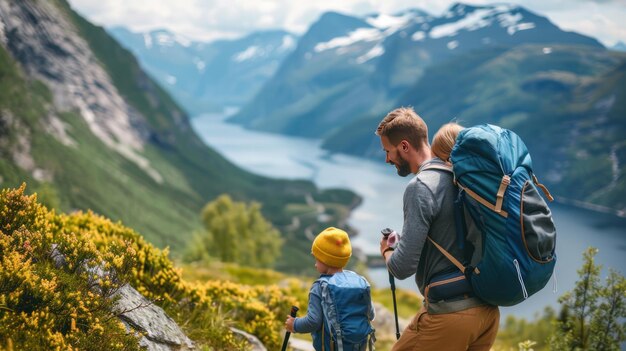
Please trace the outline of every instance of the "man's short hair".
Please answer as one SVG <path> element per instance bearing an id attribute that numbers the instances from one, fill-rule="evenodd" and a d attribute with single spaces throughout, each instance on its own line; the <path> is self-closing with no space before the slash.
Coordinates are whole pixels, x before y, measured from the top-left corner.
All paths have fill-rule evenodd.
<path id="1" fill-rule="evenodd" d="M 428 131 L 427 126 L 423 119 L 410 107 L 400 107 L 388 113 L 379 124 L 375 133 L 377 136 L 386 136 L 394 146 L 399 144 L 402 140 L 406 140 L 418 151 L 424 144 L 428 145 Z"/>

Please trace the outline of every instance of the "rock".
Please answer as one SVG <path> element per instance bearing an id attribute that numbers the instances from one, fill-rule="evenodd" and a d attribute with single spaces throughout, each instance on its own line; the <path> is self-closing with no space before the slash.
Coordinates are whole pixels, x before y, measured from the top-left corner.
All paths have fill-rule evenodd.
<path id="1" fill-rule="evenodd" d="M 112 312 L 126 325 L 128 333 L 143 334 L 138 344 L 150 351 L 182 351 L 195 350 L 195 346 L 192 340 L 188 338 L 172 318 L 167 315 L 165 311 L 147 299 L 129 284 L 124 284 L 110 297 L 116 301 Z M 50 256 L 54 263 L 55 267 L 60 268 L 66 265 L 65 257 L 60 251 L 57 244 L 53 244 L 51 249 Z M 91 267 L 84 262 L 81 268 L 90 273 L 101 277 L 109 273 L 99 266 Z M 98 285 L 94 284 L 93 290 L 101 289 Z M 263 348 L 253 350 L 267 351 Z"/>
<path id="2" fill-rule="evenodd" d="M 378 303 L 374 303 L 376 315 L 375 319 L 372 324 L 376 331 L 376 336 L 378 340 L 387 339 L 391 339 L 395 340 L 396 331 L 394 313 L 386 308 L 382 305 Z M 401 333 L 410 321 L 402 318 L 398 318 L 399 329 Z M 417 306 L 415 311 L 417 314 Z"/>
<path id="3" fill-rule="evenodd" d="M 290 347 L 295 351 L 315 351 L 315 349 L 314 349 L 311 341 L 297 338 L 294 338 L 292 335 L 289 340 L 289 347 Z"/>
<path id="4" fill-rule="evenodd" d="M 155 305 L 140 294 L 137 290 L 126 284 L 119 289 L 113 296 L 113 298 L 119 298 L 116 303 L 113 312 L 120 313 L 118 317 L 128 326 L 135 331 L 140 331 L 145 334 L 140 341 L 140 345 L 146 347 L 150 351 L 170 351 L 174 350 L 178 351 L 195 350 L 194 344 L 184 333 L 174 320 L 167 315 L 161 308 Z"/>
<path id="5" fill-rule="evenodd" d="M 244 331 L 234 328 L 231 327 L 230 330 L 237 335 L 238 335 L 246 339 L 251 346 L 251 351 L 268 351 L 265 347 L 257 337 Z"/>
<path id="6" fill-rule="evenodd" d="M 106 145 L 140 167 L 157 182 L 163 182 L 162 175 L 155 170 L 143 153 L 146 142 L 152 132 L 144 116 L 128 103 L 118 91 L 109 75 L 91 50 L 88 42 L 81 36 L 80 31 L 57 2 L 26 0 L 19 1 L 0 0 L 0 44 L 20 65 L 29 78 L 44 82 L 51 90 L 55 107 L 59 111 L 79 111 L 92 133 Z M 148 79 L 144 75 L 136 79 Z"/>

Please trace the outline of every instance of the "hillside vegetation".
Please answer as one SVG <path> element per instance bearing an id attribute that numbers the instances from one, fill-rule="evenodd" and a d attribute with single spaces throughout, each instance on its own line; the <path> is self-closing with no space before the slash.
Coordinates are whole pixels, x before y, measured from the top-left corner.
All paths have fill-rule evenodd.
<path id="1" fill-rule="evenodd" d="M 185 249 L 196 231 L 201 229 L 200 211 L 206 203 L 224 193 L 239 201 L 251 201 L 262 204 L 261 211 L 283 235 L 290 250 L 298 256 L 309 251 L 301 245 L 305 229 L 320 230 L 324 227 L 317 219 L 319 204 L 323 204 L 333 223 L 344 223 L 350 211 L 360 200 L 356 194 L 342 190 L 320 190 L 310 181 L 278 180 L 255 175 L 238 168 L 207 146 L 192 130 L 187 117 L 168 95 L 144 73 L 131 53 L 121 47 L 101 28 L 90 24 L 70 9 L 64 0 L 46 3 L 28 1 L 14 6 L 28 11 L 53 4 L 59 10 L 60 22 L 66 20 L 74 26 L 76 33 L 63 33 L 69 36 L 78 35 L 85 40 L 96 59 L 93 64 L 102 66 L 110 77 L 117 92 L 138 113 L 136 131 L 146 138 L 141 155 L 161 177 L 161 181 L 96 136 L 84 115 L 77 109 L 55 100 L 55 92 L 63 83 L 60 72 L 51 71 L 55 66 L 38 67 L 34 55 L 24 55 L 15 48 L 29 50 L 20 46 L 0 47 L 0 183 L 5 187 L 16 187 L 26 181 L 29 185 L 28 191 L 38 192 L 43 203 L 60 211 L 89 210 L 125 224 L 142 233 L 148 241 L 160 248 L 170 247 L 175 256 Z M 53 41 L 44 47 L 46 60 L 63 60 L 72 54 L 60 50 Z M 291 255 L 285 255 L 276 262 L 277 266 L 292 271 L 305 271 L 300 260 L 290 260 Z M 44 33 L 49 21 L 37 21 L 35 17 L 45 11 L 34 11 L 32 16 L 24 19 Z M 35 78 L 25 68 L 28 64 L 33 69 L 41 69 L 49 81 Z M 297 226 L 292 225 L 294 208 L 298 208 L 302 219 Z M 20 41 L 21 31 L 16 31 L 13 40 Z M 36 34 L 23 41 L 30 45 Z M 55 36 L 41 39 L 55 41 Z"/>
<path id="2" fill-rule="evenodd" d="M 311 279 L 262 269 L 245 267 L 215 261 L 178 267 L 169 257 L 169 252 L 155 247 L 132 229 L 91 212 L 56 213 L 38 202 L 36 195 L 26 195 L 24 185 L 16 189 L 4 189 L 0 194 L 0 322 L 0 349 L 15 350 L 138 350 L 138 335 L 127 334 L 124 325 L 116 318 L 119 313 L 112 310 L 117 289 L 127 283 L 164 310 L 179 324 L 200 350 L 246 350 L 248 346 L 228 328 L 235 327 L 255 335 L 270 350 L 278 350 L 284 334 L 283 321 L 292 305 L 300 306 L 305 314 Z M 419 303 L 415 293 L 400 293 L 398 298 L 399 310 L 406 319 Z M 85 267 L 104 267 L 110 273 L 95 280 Z M 65 256 L 65 266 L 56 266 L 52 256 L 53 251 Z M 389 339 L 381 329 L 381 339 Z M 385 304 L 391 308 L 388 295 Z"/>
<path id="3" fill-rule="evenodd" d="M 306 313 L 308 290 L 314 279 L 216 261 L 179 265 L 169 259 L 169 252 L 154 247 L 132 229 L 91 212 L 57 213 L 38 203 L 36 195 L 24 195 L 24 185 L 16 189 L 4 189 L 0 194 L 0 350 L 139 350 L 137 335 L 127 334 L 126 327 L 116 318 L 120 313 L 112 309 L 117 289 L 127 282 L 144 296 L 163 309 L 179 324 L 200 350 L 246 350 L 250 346 L 231 331 L 230 327 L 241 329 L 258 337 L 269 350 L 277 350 L 282 342 L 284 318 L 292 305 L 300 306 L 300 316 Z M 582 350 L 617 350 L 626 337 L 626 281 L 622 275 L 612 271 L 603 284 L 600 278 L 600 267 L 594 263 L 595 250 L 589 249 L 584 255 L 584 263 L 579 272 L 580 279 L 574 290 L 563 295 L 559 314 L 550 308 L 535 322 L 508 317 L 499 333 L 494 350 L 523 349 L 517 344 L 532 345 L 535 350 L 569 350 L 576 347 Z M 420 308 L 419 297 L 413 292 L 397 290 L 399 318 L 407 320 Z M 395 338 L 393 324 L 377 328 L 377 350 L 388 351 Z M 373 289 L 373 300 L 384 305 L 388 311 L 394 310 L 389 289 Z M 86 267 L 101 267 L 110 273 L 95 278 Z M 52 252 L 63 254 L 65 262 L 62 266 L 55 264 Z M 378 310 L 377 319 L 384 319 L 383 312 Z"/>
<path id="4" fill-rule="evenodd" d="M 23 185 L 20 189 L 3 190 L 0 197 L 0 346 L 6 348 L 37 350 L 126 350 L 139 349 L 134 335 L 127 335 L 124 327 L 111 311 L 114 293 L 118 287 L 127 282 L 173 317 L 200 346 L 204 345 L 215 350 L 242 350 L 244 343 L 233 335 L 227 327 L 235 326 L 257 336 L 269 349 L 278 349 L 284 311 L 297 302 L 289 288 L 280 288 L 276 285 L 249 286 L 217 280 L 192 283 L 183 280 L 181 272 L 168 257 L 168 251 L 156 248 L 131 229 L 90 212 L 78 212 L 71 214 L 56 214 L 37 202 L 35 195 L 25 195 Z M 84 265 L 101 265 L 112 273 L 95 282 L 104 289 L 91 289 L 89 272 L 79 269 Z M 65 256 L 66 266 L 56 268 L 51 257 L 53 245 Z"/>

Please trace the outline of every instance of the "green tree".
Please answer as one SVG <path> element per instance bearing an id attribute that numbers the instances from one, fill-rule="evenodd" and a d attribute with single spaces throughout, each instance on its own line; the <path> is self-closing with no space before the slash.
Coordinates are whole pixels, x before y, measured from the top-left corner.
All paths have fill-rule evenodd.
<path id="1" fill-rule="evenodd" d="M 605 286 L 601 286 L 600 279 L 601 266 L 594 264 L 594 258 L 598 250 L 590 247 L 584 254 L 584 262 L 582 267 L 578 272 L 580 278 L 573 291 L 565 294 L 559 300 L 563 307 L 563 311 L 557 323 L 557 330 L 550 340 L 551 350 L 619 350 L 621 342 L 625 340 L 625 323 L 623 322 L 626 317 L 626 282 L 624 277 L 611 270 Z"/>
<path id="2" fill-rule="evenodd" d="M 264 267 L 271 267 L 279 256 L 283 241 L 279 232 L 261 215 L 261 206 L 257 203 L 246 204 L 242 202 L 235 202 L 227 195 L 221 195 L 215 200 L 207 204 L 202 212 L 202 221 L 204 225 L 204 232 L 195 235 L 184 259 L 189 262 L 209 259 L 211 257 L 216 258 L 224 262 L 231 262 L 249 266 Z"/>
<path id="3" fill-rule="evenodd" d="M 625 302 L 626 292 L 626 279 L 615 271 L 611 271 L 607 281 L 607 285 L 600 290 L 599 294 L 603 301 L 594 315 L 591 323 L 590 334 L 590 349 L 595 350 L 619 350 L 621 341 L 625 340 L 625 323 L 620 323 L 626 316 L 626 306 Z"/>

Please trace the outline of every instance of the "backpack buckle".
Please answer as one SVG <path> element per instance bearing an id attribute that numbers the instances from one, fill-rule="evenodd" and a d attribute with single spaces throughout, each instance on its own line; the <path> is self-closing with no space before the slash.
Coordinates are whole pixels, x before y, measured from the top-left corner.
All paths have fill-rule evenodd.
<path id="1" fill-rule="evenodd" d="M 466 266 L 463 272 L 465 276 L 468 280 L 469 281 L 472 274 L 476 274 L 476 275 L 480 274 L 480 270 L 476 267 L 471 267 L 473 266 L 470 265 Z"/>

